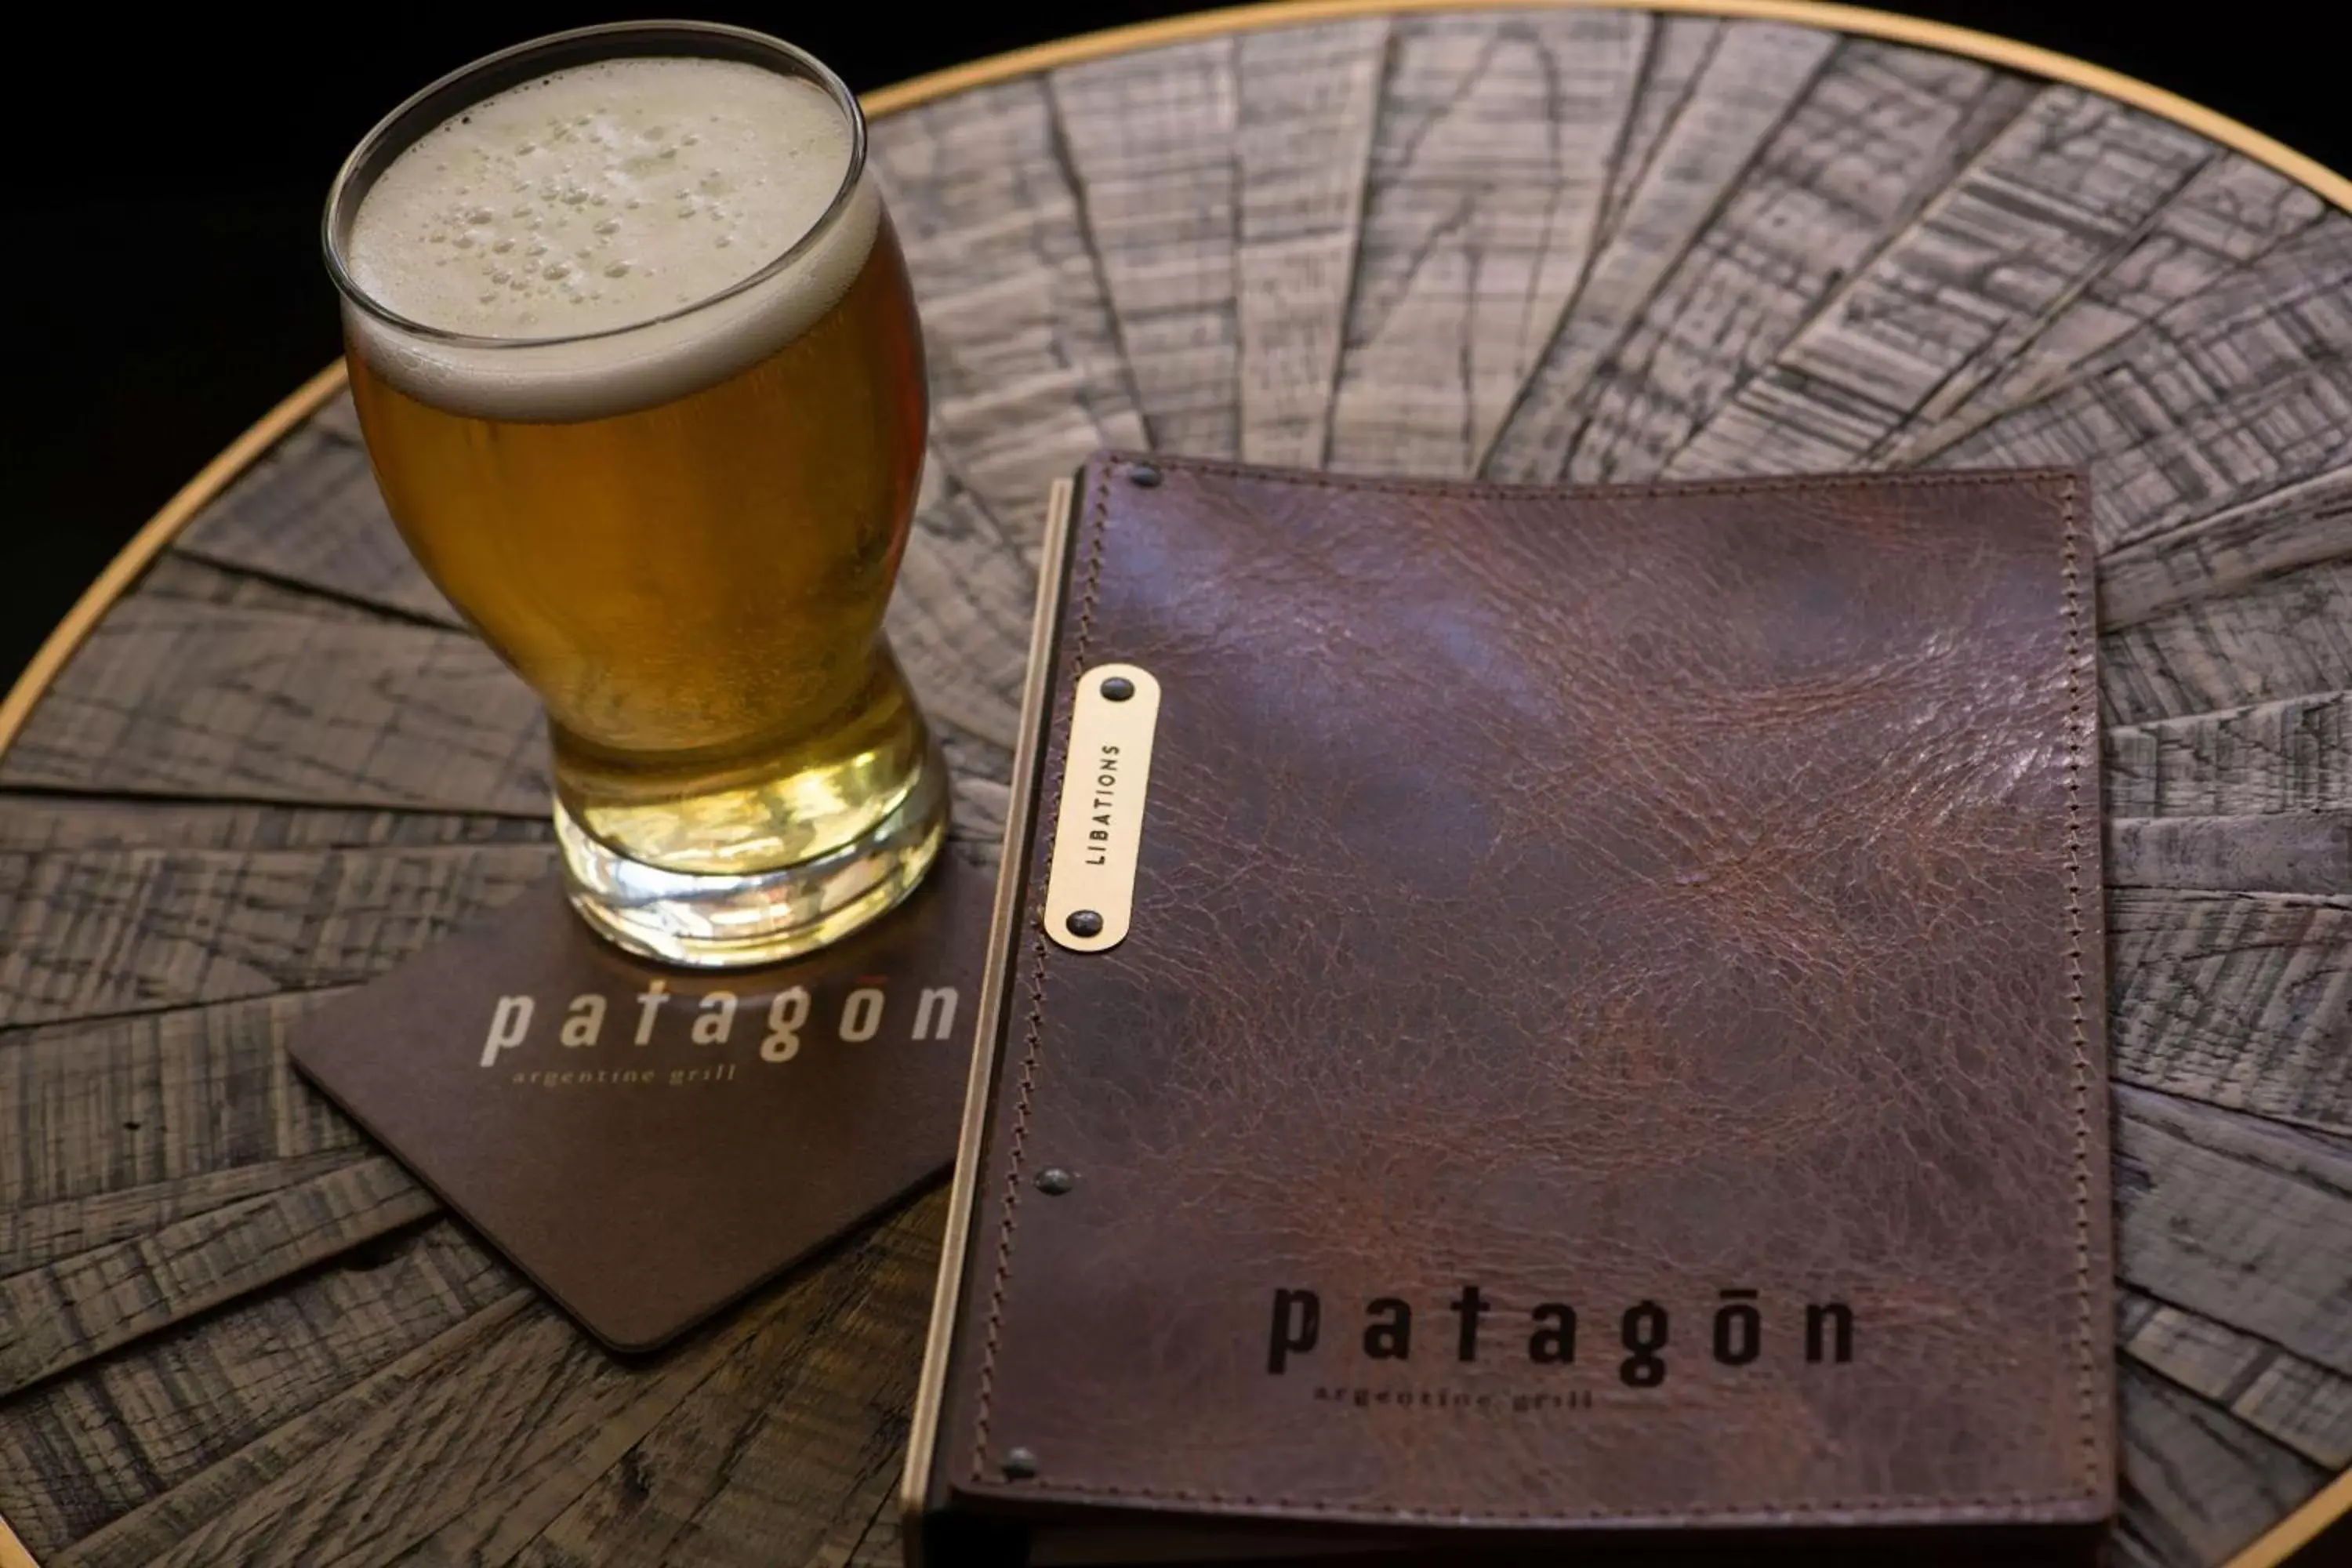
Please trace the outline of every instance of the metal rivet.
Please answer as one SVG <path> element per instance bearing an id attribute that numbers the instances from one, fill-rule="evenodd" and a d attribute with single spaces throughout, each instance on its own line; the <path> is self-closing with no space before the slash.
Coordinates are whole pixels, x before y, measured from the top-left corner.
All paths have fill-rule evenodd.
<path id="1" fill-rule="evenodd" d="M 1006 1479 L 1018 1480 L 1034 1478 L 1038 1472 L 1039 1461 L 1034 1451 L 1026 1447 L 1015 1447 L 1006 1453 L 1000 1467 Z"/>
<path id="2" fill-rule="evenodd" d="M 1135 688 L 1131 680 L 1123 677 L 1115 676 L 1107 679 L 1100 684 L 1099 691 L 1106 700 L 1122 702 L 1129 700 L 1134 695 Z"/>
<path id="3" fill-rule="evenodd" d="M 1072 935 L 1081 938 L 1091 938 L 1100 934 L 1104 928 L 1104 920 L 1098 912 L 1091 910 L 1078 910 L 1069 914 L 1066 921 L 1066 927 Z"/>
<path id="4" fill-rule="evenodd" d="M 1063 1195 L 1071 1191 L 1076 1183 L 1075 1173 L 1060 1167 L 1048 1167 L 1038 1173 L 1034 1179 L 1034 1184 L 1038 1190 L 1048 1195 Z"/>
<path id="5" fill-rule="evenodd" d="M 1131 483 L 1139 488 L 1155 488 L 1161 483 L 1162 474 L 1156 467 L 1147 464 L 1140 464 L 1131 468 L 1129 476 Z"/>

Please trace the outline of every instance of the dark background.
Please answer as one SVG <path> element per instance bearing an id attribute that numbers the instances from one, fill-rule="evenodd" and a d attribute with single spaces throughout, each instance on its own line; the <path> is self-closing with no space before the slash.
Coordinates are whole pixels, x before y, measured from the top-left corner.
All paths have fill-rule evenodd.
<path id="1" fill-rule="evenodd" d="M 397 7 L 328 14 L 198 8 L 135 23 L 107 7 L 58 8 L 11 42 L 12 225 L 0 230 L 12 337 L 24 345 L 12 368 L 5 541 L 0 546 L 0 687 L 12 679 L 75 597 L 143 521 L 225 444 L 339 351 L 333 297 L 315 254 L 320 202 L 341 157 L 379 115 L 419 85 L 479 54 L 547 30 L 647 12 L 630 5 L 488 4 L 462 9 Z M 2032 41 L 2109 66 L 2215 107 L 2338 169 L 2352 168 L 2352 124 L 2339 58 L 2319 31 L 2341 0 L 2240 0 L 2182 16 L 2148 0 L 1899 0 L 1891 7 Z M 1023 44 L 1194 8 L 1138 0 L 976 5 L 705 5 L 700 14 L 777 32 L 814 49 L 860 90 Z"/>

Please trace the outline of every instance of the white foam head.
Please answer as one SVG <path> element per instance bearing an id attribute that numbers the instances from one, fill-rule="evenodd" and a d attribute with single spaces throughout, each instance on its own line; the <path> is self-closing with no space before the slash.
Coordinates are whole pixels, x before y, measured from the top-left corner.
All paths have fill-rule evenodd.
<path id="1" fill-rule="evenodd" d="M 881 202 L 865 177 L 814 237 L 850 173 L 854 133 L 842 108 L 817 84 L 733 59 L 642 56 L 564 68 L 473 103 L 403 150 L 363 194 L 339 248 L 351 282 L 385 311 L 433 331 L 412 331 L 345 300 L 351 339 L 378 374 L 426 402 L 456 411 L 519 421 L 579 420 L 649 405 L 724 379 L 802 334 L 846 292 L 874 245 Z M 774 274 L 719 299 L 803 242 L 808 244 Z"/>

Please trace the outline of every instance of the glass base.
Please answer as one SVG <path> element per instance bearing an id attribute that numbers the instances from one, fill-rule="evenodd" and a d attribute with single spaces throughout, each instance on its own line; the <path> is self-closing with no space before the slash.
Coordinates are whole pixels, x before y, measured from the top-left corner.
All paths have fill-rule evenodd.
<path id="1" fill-rule="evenodd" d="M 583 830 L 559 798 L 555 807 L 556 834 L 565 864 L 570 901 L 593 930 L 633 953 L 689 967 L 739 967 L 781 961 L 835 942 L 889 911 L 919 885 L 944 843 L 950 784 L 943 757 L 933 743 L 899 802 L 856 839 L 824 856 L 767 871 L 739 874 L 701 874 L 671 870 L 628 858 Z"/>

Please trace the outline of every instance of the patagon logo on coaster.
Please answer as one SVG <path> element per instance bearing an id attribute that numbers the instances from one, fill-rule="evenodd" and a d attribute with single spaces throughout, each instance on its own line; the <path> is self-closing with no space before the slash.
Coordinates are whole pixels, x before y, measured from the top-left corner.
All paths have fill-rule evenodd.
<path id="1" fill-rule="evenodd" d="M 518 992 L 494 997 L 479 1040 L 478 1066 L 505 1084 L 551 1088 L 688 1086 L 734 1081 L 746 1065 L 770 1068 L 796 1061 L 803 1050 L 896 1043 L 917 1044 L 950 1039 L 962 1000 L 959 985 L 911 983 L 877 973 L 815 988 L 801 984 L 747 997 L 719 984 L 680 975 L 677 990 L 668 977 L 648 977 L 640 990 L 592 989 L 555 997 Z"/>

